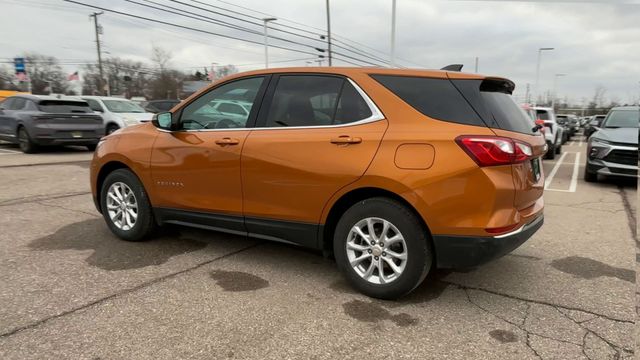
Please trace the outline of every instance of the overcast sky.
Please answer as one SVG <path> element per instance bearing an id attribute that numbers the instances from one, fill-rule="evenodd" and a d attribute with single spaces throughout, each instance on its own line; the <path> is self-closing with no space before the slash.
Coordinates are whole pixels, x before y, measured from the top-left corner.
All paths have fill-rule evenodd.
<path id="1" fill-rule="evenodd" d="M 554 51 L 542 53 L 541 91 L 553 89 L 554 74 L 568 74 L 558 80 L 558 94 L 578 102 L 583 98 L 591 98 L 597 85 L 607 87 L 606 97 L 625 103 L 640 98 L 640 0 L 578 1 L 497 1 L 397 0 L 397 63 L 402 66 L 436 68 L 453 63 L 463 63 L 466 71 L 474 72 L 475 57 L 479 58 L 479 73 L 508 77 L 516 82 L 516 96 L 524 97 L 527 82 L 534 85 L 537 53 L 539 47 L 555 47 Z M 253 44 L 131 18 L 105 11 L 99 19 L 104 29 L 103 39 L 106 55 L 149 62 L 152 45 L 160 46 L 173 52 L 172 66 L 183 71 L 194 71 L 212 63 L 237 65 L 242 71 L 264 67 L 262 36 L 153 9 L 122 0 L 76 0 L 84 3 L 257 42 Z M 66 63 L 96 62 L 93 25 L 88 16 L 93 9 L 58 0 L 0 0 L 0 62 L 28 51 L 56 56 Z M 197 17 L 204 16 L 262 33 L 261 26 L 186 6 L 178 2 L 220 12 L 224 10 L 207 7 L 205 3 L 256 17 L 226 13 L 257 24 L 268 14 L 278 18 L 272 27 L 301 34 L 310 38 L 270 30 L 270 34 L 300 43 L 270 40 L 273 45 L 314 53 L 313 46 L 324 47 L 323 43 L 313 39 L 326 30 L 325 0 L 231 0 L 227 2 L 216 0 L 131 0 L 146 5 L 161 4 L 166 11 L 173 7 L 190 11 Z M 366 59 L 372 55 L 387 61 L 390 45 L 391 0 L 331 0 L 331 27 L 340 47 L 333 49 L 344 59 L 349 56 L 380 64 L 380 59 Z M 305 66 L 312 55 L 281 49 L 270 48 L 271 66 Z M 64 65 L 68 73 L 81 69 L 81 65 Z M 309 32 L 283 27 L 277 24 L 289 25 Z M 338 60 L 333 65 L 350 65 Z"/>

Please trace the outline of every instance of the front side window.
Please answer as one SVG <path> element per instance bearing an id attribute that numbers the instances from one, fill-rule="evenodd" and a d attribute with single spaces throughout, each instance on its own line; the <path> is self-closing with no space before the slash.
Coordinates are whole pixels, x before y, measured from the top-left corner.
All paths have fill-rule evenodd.
<path id="1" fill-rule="evenodd" d="M 284 75 L 279 78 L 268 113 L 265 126 L 272 127 L 324 126 L 345 124 L 365 119 L 373 115 L 367 104 L 350 82 L 340 77 L 316 75 Z"/>
<path id="2" fill-rule="evenodd" d="M 197 99 L 188 105 L 183 109 L 180 122 L 183 129 L 189 130 L 208 129 L 245 128 L 249 119 L 250 111 L 243 111 L 240 105 L 232 103 L 227 99 L 233 98 L 235 102 L 240 102 L 246 105 L 245 109 L 250 109 L 255 101 L 261 86 L 264 81 L 264 77 L 256 77 L 234 81 L 217 87 Z M 235 106 L 234 110 L 230 112 L 222 111 L 226 108 L 225 104 Z"/>
<path id="3" fill-rule="evenodd" d="M 13 110 L 22 110 L 24 107 L 26 103 L 26 100 L 22 98 L 15 98 L 12 104 L 10 109 Z"/>

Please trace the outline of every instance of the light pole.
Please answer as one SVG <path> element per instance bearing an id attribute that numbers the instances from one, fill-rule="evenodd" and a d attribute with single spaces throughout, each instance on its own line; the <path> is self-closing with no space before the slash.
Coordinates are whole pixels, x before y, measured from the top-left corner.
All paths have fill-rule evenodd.
<path id="1" fill-rule="evenodd" d="M 214 82 L 216 79 L 215 66 L 219 64 L 216 62 L 212 62 L 211 65 L 211 69 L 210 78 L 211 82 Z"/>
<path id="2" fill-rule="evenodd" d="M 396 21 L 396 0 L 392 0 L 392 9 L 391 30 L 391 38 L 390 44 L 391 42 L 390 48 L 391 46 L 390 53 L 390 65 L 391 67 L 395 67 L 395 43 Z"/>
<path id="3" fill-rule="evenodd" d="M 541 57 L 542 51 L 551 51 L 555 49 L 551 47 L 547 47 L 545 48 L 539 48 L 538 51 L 537 61 L 536 72 L 535 93 L 534 101 L 533 102 L 535 107 L 537 104 L 537 99 L 540 93 L 539 88 L 540 69 Z"/>
<path id="4" fill-rule="evenodd" d="M 268 32 L 267 34 L 268 26 L 268 22 L 277 20 L 277 18 L 270 17 L 272 18 L 263 18 L 264 32 L 264 41 L 265 61 L 265 68 L 269 68 L 268 61 Z"/>
<path id="5" fill-rule="evenodd" d="M 327 24 L 327 40 L 328 62 L 328 66 L 332 67 L 332 52 L 331 31 L 330 10 L 330 1 L 326 0 L 326 4 Z"/>
<path id="6" fill-rule="evenodd" d="M 557 82 L 559 77 L 567 76 L 567 74 L 560 73 L 554 75 L 553 90 L 552 100 L 551 107 L 552 109 L 556 109 L 554 108 L 555 104 L 555 101 L 557 97 Z"/>

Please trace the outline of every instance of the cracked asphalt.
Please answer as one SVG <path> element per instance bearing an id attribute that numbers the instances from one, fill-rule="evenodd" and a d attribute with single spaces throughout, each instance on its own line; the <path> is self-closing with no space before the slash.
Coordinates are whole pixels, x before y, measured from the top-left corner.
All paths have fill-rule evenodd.
<path id="1" fill-rule="evenodd" d="M 636 209 L 638 198 L 636 182 L 607 179 L 595 184 L 583 183 L 581 165 L 576 192 L 545 191 L 545 224 L 535 236 L 511 254 L 477 269 L 460 272 L 434 270 L 416 291 L 400 301 L 375 300 L 356 293 L 343 281 L 333 262 L 312 251 L 276 243 L 180 227 L 168 227 L 156 239 L 143 243 L 127 243 L 114 238 L 93 206 L 88 185 L 88 152 L 68 148 L 40 155 L 13 154 L 0 156 L 0 341 L 0 359 L 285 359 L 385 358 L 410 359 L 632 359 L 637 335 L 634 322 L 640 309 L 640 290 L 636 282 L 638 251 Z M 560 166 L 549 188 L 568 189 L 574 171 L 570 154 Z M 576 142 L 562 148 L 567 152 L 585 152 Z M 544 160 L 544 170 L 547 175 L 557 162 Z"/>

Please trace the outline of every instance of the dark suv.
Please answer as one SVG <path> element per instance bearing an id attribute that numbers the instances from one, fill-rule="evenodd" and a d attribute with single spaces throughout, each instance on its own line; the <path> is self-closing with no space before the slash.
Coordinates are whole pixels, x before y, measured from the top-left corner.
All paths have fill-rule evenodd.
<path id="1" fill-rule="evenodd" d="M 584 177 L 586 181 L 591 182 L 597 181 L 597 174 L 613 176 L 634 177 L 638 176 L 638 131 L 640 119 L 640 107 L 627 106 L 612 108 L 597 131 L 589 138 L 587 150 L 587 159 Z"/>
<path id="2" fill-rule="evenodd" d="M 101 116 L 93 113 L 86 101 L 61 99 L 45 96 L 23 95 L 6 98 L 0 105 L 0 139 L 19 144 L 21 150 L 26 153 L 32 153 L 37 151 L 39 146 L 48 145 L 80 145 L 85 146 L 90 150 L 94 150 L 99 140 L 104 134 L 104 128 Z"/>

